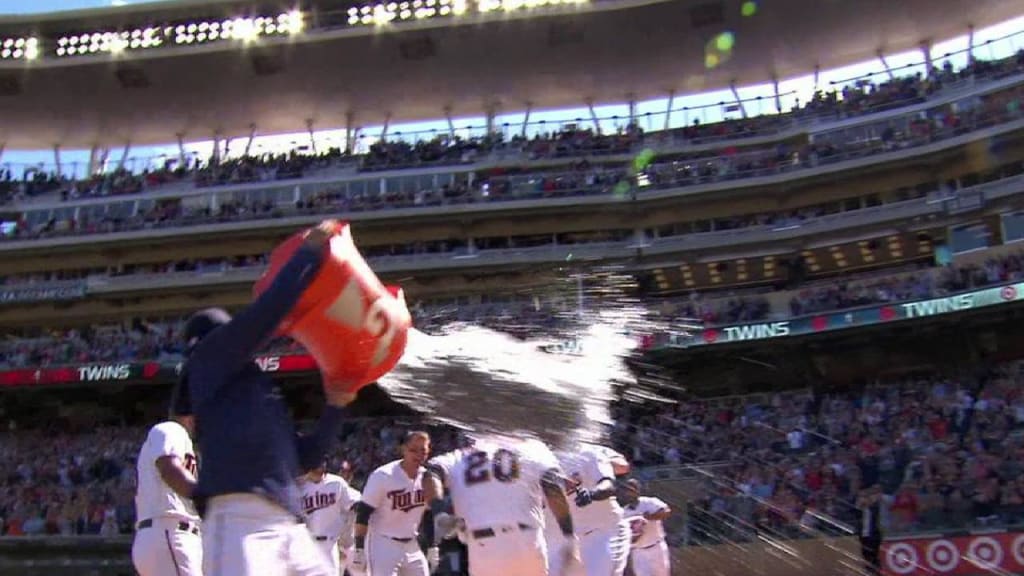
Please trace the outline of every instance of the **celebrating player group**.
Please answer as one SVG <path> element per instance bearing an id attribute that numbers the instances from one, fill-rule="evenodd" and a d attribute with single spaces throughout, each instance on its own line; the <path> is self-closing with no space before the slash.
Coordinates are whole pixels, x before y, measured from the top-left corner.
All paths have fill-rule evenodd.
<path id="1" fill-rule="evenodd" d="M 494 436 L 475 438 L 459 450 L 431 457 L 431 439 L 426 432 L 410 431 L 401 438 L 397 459 L 373 470 L 360 493 L 351 486 L 351 467 L 344 465 L 337 476 L 327 469 L 326 456 L 364 379 L 325 375 L 325 407 L 314 432 L 297 434 L 281 392 L 253 361 L 254 351 L 277 332 L 331 256 L 340 225 L 329 220 L 302 235 L 298 245 L 260 296 L 234 319 L 221 309 L 201 310 L 186 323 L 183 335 L 187 358 L 170 403 L 170 419 L 151 428 L 137 460 L 136 528 L 132 559 L 140 576 L 427 576 L 432 573 L 479 576 L 616 576 L 624 573 L 631 556 L 634 576 L 668 576 L 670 569 L 662 522 L 671 512 L 660 499 L 640 497 L 636 482 L 619 483 L 630 471 L 625 457 L 611 450 L 593 445 L 556 454 L 541 441 Z M 381 340 L 369 350 L 376 360 L 393 341 L 400 316 L 388 317 L 395 308 L 366 313 L 369 335 Z M 455 539 L 466 552 L 440 555 L 440 547 Z M 352 317 L 338 310 L 343 294 L 330 308 L 333 319 Z M 353 266 L 351 274 L 371 274 L 366 267 Z"/>

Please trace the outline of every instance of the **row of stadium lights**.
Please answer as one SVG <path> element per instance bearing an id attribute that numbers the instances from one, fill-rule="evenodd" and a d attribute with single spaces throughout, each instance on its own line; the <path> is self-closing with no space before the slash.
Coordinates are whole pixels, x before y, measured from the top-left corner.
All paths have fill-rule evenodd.
<path id="1" fill-rule="evenodd" d="M 97 32 L 62 36 L 57 41 L 55 55 L 59 58 L 85 56 L 100 53 L 118 54 L 130 50 L 142 50 L 168 45 L 190 45 L 232 40 L 247 42 L 263 37 L 296 35 L 303 30 L 305 24 L 302 12 L 295 10 L 273 17 L 239 18 L 217 21 L 206 21 L 162 27 L 149 27 L 117 32 Z M 468 13 L 471 1 L 479 13 L 502 11 L 507 12 L 551 6 L 585 4 L 590 0 L 410 0 L 355 7 L 348 9 L 348 24 L 352 26 L 382 26 L 392 22 L 458 16 Z M 39 39 L 34 37 L 0 38 L 0 60 L 35 60 L 41 55 Z"/>
<path id="2" fill-rule="evenodd" d="M 469 0 L 411 0 L 413 1 L 393 2 L 349 8 L 348 13 L 348 24 L 354 26 L 382 26 L 397 20 L 404 21 L 425 19 L 437 17 L 460 16 L 469 10 Z M 481 13 L 500 11 L 508 12 L 550 6 L 584 4 L 590 0 L 475 0 L 477 11 Z"/>
<path id="3" fill-rule="evenodd" d="M 91 55 L 102 53 L 118 54 L 128 50 L 148 49 L 168 45 L 190 45 L 232 40 L 247 42 L 263 37 L 286 36 L 300 33 L 304 28 L 303 14 L 297 10 L 275 17 L 239 18 L 220 21 L 205 21 L 160 28 L 150 27 L 117 32 L 98 32 L 63 36 L 58 38 L 55 55 L 60 58 Z M 39 39 L 34 37 L 0 39 L 0 59 L 17 59 L 36 60 L 40 55 Z"/>

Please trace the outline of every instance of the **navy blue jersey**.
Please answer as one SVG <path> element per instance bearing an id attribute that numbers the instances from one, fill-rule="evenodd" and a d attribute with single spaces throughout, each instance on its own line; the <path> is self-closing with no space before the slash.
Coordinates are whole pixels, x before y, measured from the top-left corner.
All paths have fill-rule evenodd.
<path id="1" fill-rule="evenodd" d="M 253 355 L 268 340 L 319 271 L 324 251 L 303 245 L 280 271 L 267 291 L 230 321 L 216 328 L 197 344 L 188 361 L 188 378 L 196 420 L 198 447 L 202 462 L 194 498 L 199 513 L 204 513 L 207 500 L 220 495 L 243 493 L 259 494 L 301 517 L 299 490 L 295 478 L 322 463 L 326 452 L 340 431 L 343 409 L 327 406 L 314 432 L 306 436 L 299 435 L 278 387 L 254 362 Z"/>

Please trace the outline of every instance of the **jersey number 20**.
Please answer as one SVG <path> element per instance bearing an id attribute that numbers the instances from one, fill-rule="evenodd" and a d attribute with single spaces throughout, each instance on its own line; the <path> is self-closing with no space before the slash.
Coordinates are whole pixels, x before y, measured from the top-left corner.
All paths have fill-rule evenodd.
<path id="1" fill-rule="evenodd" d="M 465 482 L 467 486 L 489 481 L 493 479 L 504 483 L 511 482 L 519 477 L 519 463 L 517 454 L 505 449 L 495 451 L 492 461 L 487 452 L 475 452 L 469 455 L 465 475 Z"/>

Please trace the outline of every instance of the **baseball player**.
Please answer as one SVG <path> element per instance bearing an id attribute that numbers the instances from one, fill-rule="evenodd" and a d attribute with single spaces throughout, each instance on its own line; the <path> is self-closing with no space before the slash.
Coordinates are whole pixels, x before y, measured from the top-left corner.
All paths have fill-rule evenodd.
<path id="1" fill-rule="evenodd" d="M 301 484 L 303 511 L 307 528 L 335 573 L 340 575 L 342 567 L 340 548 L 347 546 L 351 540 L 352 524 L 345 521 L 352 516 L 349 511 L 360 498 L 359 492 L 354 489 L 340 476 L 327 473 L 325 463 L 306 474 Z"/>
<path id="2" fill-rule="evenodd" d="M 543 533 L 544 521 L 544 501 L 548 504 L 565 539 L 563 548 L 550 552 L 578 562 L 577 545 L 564 488 L 565 484 L 555 455 L 540 442 L 478 441 L 472 447 L 448 453 L 432 459 L 427 466 L 431 482 L 439 482 L 450 491 L 453 508 L 463 519 L 469 554 L 469 572 L 471 576 L 504 576 L 513 572 L 518 576 L 548 576 L 547 548 Z M 434 487 L 429 493 L 440 494 L 442 490 Z"/>
<path id="3" fill-rule="evenodd" d="M 181 377 L 188 382 L 194 409 L 199 451 L 204 456 L 193 498 L 204 524 L 203 573 L 208 576 L 335 576 L 302 522 L 302 508 L 297 478 L 322 462 L 332 441 L 337 439 L 344 416 L 344 409 L 356 396 L 325 387 L 327 404 L 314 433 L 299 436 L 277 384 L 252 361 L 253 355 L 272 335 L 321 268 L 329 241 L 337 228 L 336 222 L 327 221 L 306 233 L 304 241 L 267 290 L 233 319 L 222 309 L 208 309 L 195 314 L 185 325 L 186 360 Z"/>
<path id="4" fill-rule="evenodd" d="M 137 523 L 132 548 L 132 561 L 140 576 L 202 576 L 202 545 L 199 526 L 199 517 L 190 499 L 196 484 L 197 462 L 191 437 L 194 421 L 186 392 L 180 384 L 174 393 L 170 413 L 171 419 L 151 428 L 137 458 L 137 487 L 135 502 Z"/>
<path id="5" fill-rule="evenodd" d="M 349 565 L 350 573 L 374 576 L 427 576 L 429 571 L 427 558 L 420 547 L 418 539 L 419 526 L 423 517 L 428 499 L 424 492 L 424 465 L 430 453 L 430 439 L 428 433 L 415 431 L 406 434 L 401 442 L 402 458 L 379 467 L 371 473 L 364 488 L 361 501 L 356 505 L 355 546 Z M 431 555 L 437 556 L 437 548 L 431 548 Z"/>
<path id="6" fill-rule="evenodd" d="M 576 530 L 586 576 L 620 576 L 624 573 L 629 553 L 629 526 L 623 517 L 623 510 L 617 501 L 615 480 L 617 470 L 628 472 L 628 464 L 622 456 L 613 450 L 598 446 L 583 446 L 577 451 L 561 455 L 559 460 L 567 477 L 570 506 Z M 553 563 L 551 567 L 551 574 L 559 574 L 565 568 Z"/>
<path id="7" fill-rule="evenodd" d="M 625 501 L 624 515 L 630 527 L 632 540 L 631 551 L 631 563 L 635 576 L 670 576 L 670 557 L 664 531 L 663 522 L 671 513 L 671 508 L 663 501 L 655 497 L 643 497 L 639 495 L 639 483 L 635 480 L 628 480 L 625 487 Z"/>

